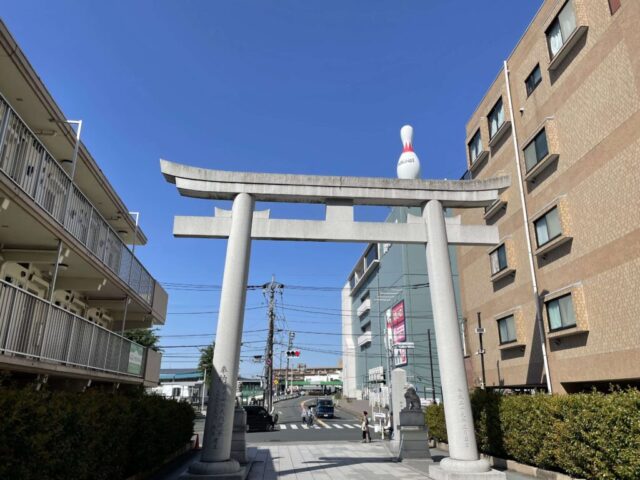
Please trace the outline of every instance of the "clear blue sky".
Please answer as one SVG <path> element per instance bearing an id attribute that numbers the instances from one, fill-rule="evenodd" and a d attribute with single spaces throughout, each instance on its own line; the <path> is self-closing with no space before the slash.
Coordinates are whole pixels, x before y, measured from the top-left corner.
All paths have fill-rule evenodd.
<path id="1" fill-rule="evenodd" d="M 401 146 L 398 129 L 408 122 L 415 128 L 414 146 L 421 160 L 424 178 L 459 178 L 465 169 L 464 125 L 538 8 L 542 0 L 369 1 L 130 1 L 101 2 L 24 0 L 3 3 L 1 16 L 68 117 L 84 119 L 83 140 L 130 209 L 141 212 L 141 224 L 150 242 L 136 251 L 155 278 L 162 282 L 221 285 L 226 241 L 174 239 L 171 234 L 173 214 L 212 214 L 214 202 L 182 198 L 160 175 L 158 158 L 218 169 L 338 175 L 393 177 Z M 362 250 L 362 245 L 254 242 L 249 284 L 269 282 L 272 274 L 283 284 L 341 287 Z M 340 294 L 336 291 L 285 290 L 283 302 L 317 312 L 284 311 L 289 329 L 331 333 L 335 335 L 298 334 L 302 362 L 312 366 L 336 364 L 340 355 L 308 350 L 340 351 Z M 207 343 L 212 337 L 176 337 L 171 335 L 214 333 L 218 316 L 210 312 L 218 309 L 219 291 L 170 291 L 168 322 L 161 332 L 163 345 L 195 345 Z M 265 332 L 246 333 L 241 375 L 259 374 L 263 366 L 250 363 L 246 356 L 263 353 Z M 263 307 L 247 311 L 244 330 L 262 330 L 267 323 L 262 292 L 249 292 L 247 307 Z M 197 364 L 196 347 L 167 349 L 163 367 L 187 367 Z M 322 216 L 321 207 L 281 206 L 272 209 L 274 216 Z M 385 212 L 358 210 L 357 219 L 382 219 Z"/>

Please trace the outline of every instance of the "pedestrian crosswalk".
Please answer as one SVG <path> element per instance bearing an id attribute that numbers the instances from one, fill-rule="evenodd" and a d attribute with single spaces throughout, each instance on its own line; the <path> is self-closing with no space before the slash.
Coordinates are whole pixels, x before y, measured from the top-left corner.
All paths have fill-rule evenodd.
<path id="1" fill-rule="evenodd" d="M 300 425 L 292 423 L 288 424 L 279 424 L 278 427 L 281 430 L 297 430 L 301 428 L 305 430 L 314 429 L 349 429 L 360 428 L 360 425 L 356 423 L 351 424 L 345 423 L 341 424 L 337 423 L 329 423 L 323 422 L 323 424 L 315 423 L 310 426 L 306 424 L 300 424 Z"/>

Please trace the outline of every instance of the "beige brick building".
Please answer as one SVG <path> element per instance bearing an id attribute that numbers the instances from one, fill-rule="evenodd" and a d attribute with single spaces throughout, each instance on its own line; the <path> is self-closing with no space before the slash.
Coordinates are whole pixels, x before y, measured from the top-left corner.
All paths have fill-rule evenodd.
<path id="1" fill-rule="evenodd" d="M 609 383 L 640 384 L 640 0 L 546 0 L 466 125 L 468 177 L 486 178 L 505 173 L 512 177 L 512 186 L 487 211 L 461 211 L 463 222 L 498 225 L 502 242 L 498 248 L 459 247 L 458 258 L 466 343 L 474 386 L 481 385 L 483 359 L 487 387 L 524 388 L 545 388 L 549 383 L 554 393 L 571 392 L 594 386 L 605 388 Z M 478 315 L 482 323 L 484 355 L 479 355 Z"/>

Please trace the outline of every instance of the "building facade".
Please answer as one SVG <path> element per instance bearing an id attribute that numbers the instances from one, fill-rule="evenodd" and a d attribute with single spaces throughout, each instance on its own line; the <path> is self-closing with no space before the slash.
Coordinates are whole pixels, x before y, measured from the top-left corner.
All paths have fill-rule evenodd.
<path id="1" fill-rule="evenodd" d="M 79 141 L 80 125 L 69 121 L 51 96 L 4 24 L 0 22 L 0 369 L 10 373 L 14 380 L 37 381 L 69 388 L 83 388 L 92 383 L 157 385 L 161 354 L 125 339 L 121 334 L 125 329 L 164 324 L 168 295 L 134 255 L 134 246 L 146 244 L 146 237 L 85 146 Z"/>
<path id="2" fill-rule="evenodd" d="M 388 396 L 389 371 L 395 368 L 404 368 L 407 372 L 408 382 L 414 385 L 419 395 L 429 401 L 440 401 L 441 391 L 438 361 L 424 245 L 384 244 L 369 244 L 350 275 L 342 293 L 343 325 L 343 387 L 345 396 L 356 398 L 367 398 L 385 405 L 389 403 Z M 409 214 L 421 216 L 419 209 L 394 208 L 387 219 L 388 222 L 405 223 Z M 459 298 L 454 247 L 450 248 L 456 298 Z M 394 345 L 409 343 L 414 348 L 398 348 Z"/>
<path id="3" fill-rule="evenodd" d="M 480 321 L 484 354 L 470 356 L 472 386 L 518 389 L 549 389 L 559 393 L 606 387 L 610 384 L 637 384 L 640 380 L 640 200 L 640 52 L 640 2 L 627 0 L 545 0 L 467 124 L 467 178 L 487 178 L 508 173 L 512 184 L 486 212 L 460 211 L 464 223 L 485 223 L 498 226 L 502 240 L 498 248 L 458 247 L 458 264 L 469 353 L 480 352 Z"/>

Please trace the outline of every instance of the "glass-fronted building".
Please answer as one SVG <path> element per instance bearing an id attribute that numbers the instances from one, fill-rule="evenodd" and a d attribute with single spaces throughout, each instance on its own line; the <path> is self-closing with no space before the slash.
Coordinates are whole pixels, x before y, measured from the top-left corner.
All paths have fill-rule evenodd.
<path id="1" fill-rule="evenodd" d="M 424 245 L 393 244 L 369 244 L 353 269 L 343 290 L 343 382 L 345 395 L 354 398 L 366 398 L 387 406 L 389 371 L 401 367 L 406 370 L 409 383 L 413 385 L 420 396 L 428 401 L 441 401 L 441 392 L 437 350 Z M 393 208 L 386 222 L 406 223 L 408 214 L 421 215 L 420 208 Z M 450 248 L 456 301 L 459 297 L 457 273 L 454 248 Z"/>

